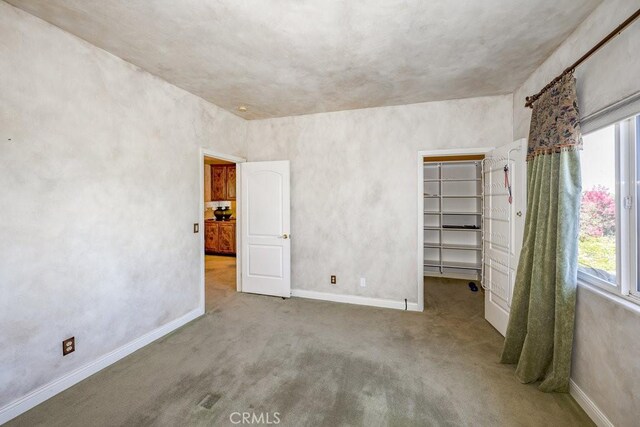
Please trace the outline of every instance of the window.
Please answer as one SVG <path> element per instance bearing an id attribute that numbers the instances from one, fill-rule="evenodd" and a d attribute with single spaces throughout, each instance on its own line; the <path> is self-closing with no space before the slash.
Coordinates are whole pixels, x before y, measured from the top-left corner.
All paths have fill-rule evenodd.
<path id="1" fill-rule="evenodd" d="M 626 297 L 640 298 L 640 285 L 638 281 L 638 265 L 640 261 L 637 232 L 639 226 L 636 202 L 640 197 L 639 174 L 640 156 L 638 132 L 640 128 L 640 115 L 583 135 L 584 148 L 581 154 L 583 191 L 581 204 L 578 264 L 578 273 L 581 280 Z"/>

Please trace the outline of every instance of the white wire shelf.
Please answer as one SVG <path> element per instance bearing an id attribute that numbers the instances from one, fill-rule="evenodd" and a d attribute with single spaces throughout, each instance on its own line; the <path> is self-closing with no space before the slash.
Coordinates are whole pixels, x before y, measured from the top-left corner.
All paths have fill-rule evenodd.
<path id="1" fill-rule="evenodd" d="M 469 179 L 454 179 L 442 178 L 440 179 L 425 179 L 424 182 L 474 182 L 478 182 L 482 180 L 481 178 Z"/>
<path id="2" fill-rule="evenodd" d="M 433 195 L 425 193 L 424 196 L 426 198 L 460 198 L 465 199 L 480 198 L 483 196 L 479 195 Z"/>
<path id="3" fill-rule="evenodd" d="M 425 167 L 452 166 L 454 165 L 467 164 L 479 165 L 481 162 L 481 160 L 448 160 L 444 161 L 426 161 L 423 163 Z"/>
<path id="4" fill-rule="evenodd" d="M 469 250 L 478 251 L 482 250 L 482 245 L 475 245 L 453 244 L 433 244 L 427 243 L 423 245 L 426 248 L 430 248 L 450 250 Z"/>
<path id="5" fill-rule="evenodd" d="M 441 215 L 439 214 L 446 215 L 471 215 L 478 216 L 482 215 L 482 212 L 450 212 L 430 211 L 424 211 L 424 214 L 435 215 Z"/>
<path id="6" fill-rule="evenodd" d="M 459 227 L 461 228 L 451 227 L 439 227 L 425 226 L 424 229 L 427 230 L 434 230 L 455 231 L 470 231 L 479 232 L 483 230 L 480 228 L 467 228 Z"/>
<path id="7" fill-rule="evenodd" d="M 441 263 L 435 261 L 431 261 L 425 260 L 424 267 L 440 268 L 459 269 L 481 271 L 482 267 L 476 263 L 456 262 L 445 261 Z"/>

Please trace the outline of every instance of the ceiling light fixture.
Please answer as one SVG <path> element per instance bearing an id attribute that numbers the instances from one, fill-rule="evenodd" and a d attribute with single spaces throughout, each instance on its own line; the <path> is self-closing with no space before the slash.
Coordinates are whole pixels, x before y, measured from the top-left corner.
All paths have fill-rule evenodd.
<path id="1" fill-rule="evenodd" d="M 245 112 L 247 111 L 247 107 L 243 105 L 239 105 L 237 109 L 241 112 Z"/>

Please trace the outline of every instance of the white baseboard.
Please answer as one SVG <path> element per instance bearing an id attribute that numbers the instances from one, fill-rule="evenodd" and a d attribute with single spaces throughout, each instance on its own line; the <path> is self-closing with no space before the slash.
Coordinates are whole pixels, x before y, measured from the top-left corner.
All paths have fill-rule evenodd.
<path id="1" fill-rule="evenodd" d="M 291 297 L 296 297 L 320 300 L 359 305 L 405 310 L 405 302 L 400 300 L 394 300 L 374 298 L 360 296 L 340 294 L 328 293 L 298 289 L 291 289 Z M 406 305 L 406 310 L 411 311 L 419 311 L 417 303 L 411 302 Z"/>
<path id="2" fill-rule="evenodd" d="M 24 396 L 0 408 L 0 424 L 3 424 L 59 393 L 123 358 L 204 314 L 202 308 L 198 308 L 164 325 L 85 365 L 71 372 L 36 389 Z"/>
<path id="3" fill-rule="evenodd" d="M 570 378 L 570 394 L 598 427 L 614 427 L 614 425 L 582 389 Z"/>

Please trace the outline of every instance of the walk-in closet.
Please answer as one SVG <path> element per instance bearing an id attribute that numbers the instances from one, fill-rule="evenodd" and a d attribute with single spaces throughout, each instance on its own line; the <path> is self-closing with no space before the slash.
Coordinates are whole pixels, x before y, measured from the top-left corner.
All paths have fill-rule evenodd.
<path id="1" fill-rule="evenodd" d="M 423 187 L 424 199 L 424 276 L 465 279 L 480 282 L 482 278 L 482 247 L 483 185 L 482 156 L 455 156 L 450 157 L 424 157 Z"/>

